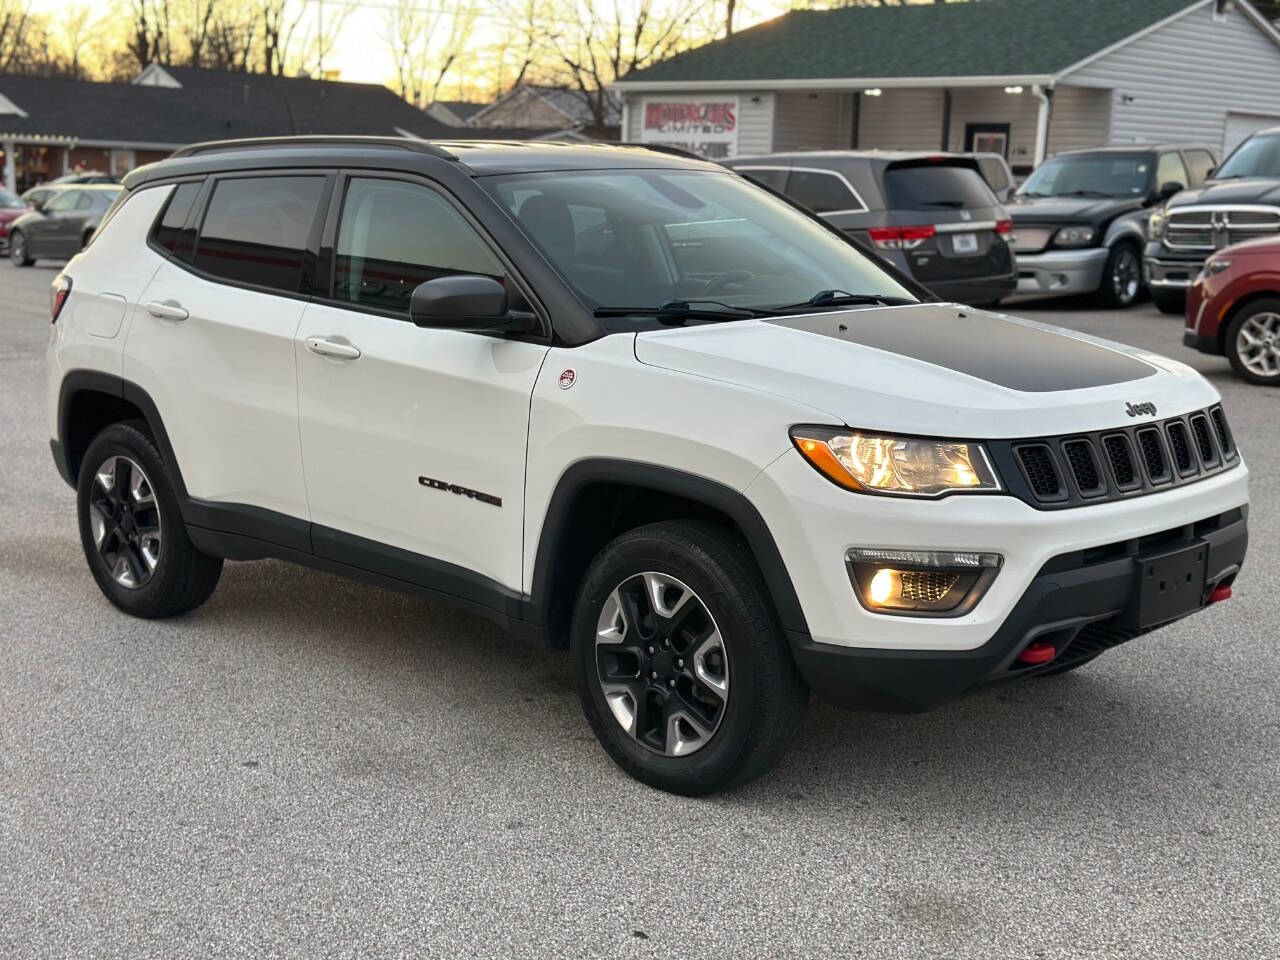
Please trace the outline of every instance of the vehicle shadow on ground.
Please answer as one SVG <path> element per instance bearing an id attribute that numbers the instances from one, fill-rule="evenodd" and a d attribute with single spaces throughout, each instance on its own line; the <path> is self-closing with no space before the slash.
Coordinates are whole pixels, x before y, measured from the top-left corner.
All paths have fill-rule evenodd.
<path id="1" fill-rule="evenodd" d="M 1103 803 L 1110 811 L 1169 792 L 1170 772 L 1189 743 L 1220 736 L 1215 729 L 1227 722 L 1210 704 L 1185 703 L 1151 716 L 1151 709 L 1168 691 L 1137 689 L 1104 659 L 1075 674 L 1000 686 L 923 716 L 843 713 L 815 700 L 785 759 L 772 774 L 736 790 L 701 802 L 768 814 L 781 802 L 817 814 L 839 816 L 870 805 L 908 808 L 931 819 L 965 807 L 967 816 L 991 816 L 1032 823 L 1066 802 Z M 229 564 L 218 592 L 206 607 L 172 625 L 179 634 L 199 625 L 200 634 L 243 637 L 242 657 L 254 657 L 262 643 L 295 648 L 281 652 L 303 672 L 312 657 L 367 678 L 380 702 L 394 710 L 447 709 L 462 736 L 479 734 L 496 742 L 485 757 L 499 783 L 509 783 L 530 760 L 554 752 L 586 789 L 633 789 L 591 738 L 574 692 L 569 655 L 519 642 L 481 618 L 441 605 L 279 563 Z"/>

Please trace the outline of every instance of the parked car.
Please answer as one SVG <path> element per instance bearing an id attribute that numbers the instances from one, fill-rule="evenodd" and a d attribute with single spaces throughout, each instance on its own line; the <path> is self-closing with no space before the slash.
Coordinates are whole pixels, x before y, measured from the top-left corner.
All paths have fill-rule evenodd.
<path id="1" fill-rule="evenodd" d="M 16 218 L 10 225 L 9 242 L 9 257 L 16 266 L 30 266 L 39 258 L 61 259 L 70 257 L 87 245 L 97 227 L 120 192 L 122 187 L 110 185 L 88 185 L 59 188 L 58 193 L 46 201 L 40 210 L 32 210 Z"/>
<path id="2" fill-rule="evenodd" d="M 59 177 L 51 181 L 53 185 L 116 184 L 121 184 L 121 177 L 100 171 L 77 171 Z"/>
<path id="3" fill-rule="evenodd" d="M 1210 255 L 1188 292 L 1184 344 L 1205 353 L 1226 356 L 1236 374 L 1250 383 L 1272 386 L 1280 385 L 1280 236 L 1239 243 Z"/>
<path id="4" fill-rule="evenodd" d="M 1150 217 L 1150 237 L 1144 261 L 1154 304 L 1165 313 L 1184 313 L 1187 293 L 1206 258 L 1216 250 L 1249 239 L 1271 236 L 1280 232 L 1280 126 L 1256 133 L 1241 143 L 1203 185 L 1176 194 Z"/>
<path id="5" fill-rule="evenodd" d="M 9 240 L 9 233 L 12 222 L 20 216 L 27 212 L 27 206 L 17 195 L 4 189 L 0 189 L 0 253 L 7 251 Z"/>
<path id="6" fill-rule="evenodd" d="M 1216 162 L 1212 149 L 1203 145 L 1165 145 L 1112 147 L 1061 153 L 1041 164 L 1020 187 L 1009 209 L 1014 223 L 1013 245 L 1019 267 L 1018 292 L 1055 295 L 1096 294 L 1110 307 L 1124 307 L 1133 304 L 1143 292 L 1142 259 L 1146 239 L 1144 211 L 1190 185 L 1198 185 Z"/>
<path id="7" fill-rule="evenodd" d="M 126 178 L 127 199 L 54 281 L 47 366 L 52 458 L 75 494 L 85 562 L 107 600 L 132 616 L 164 617 L 195 609 L 215 590 L 224 561 L 276 557 L 458 604 L 532 639 L 569 649 L 584 714 L 604 749 L 628 773 L 665 790 L 705 794 L 760 774 L 780 757 L 813 692 L 844 707 L 919 712 L 991 683 L 1076 669 L 1113 646 L 1227 598 L 1246 554 L 1247 475 L 1214 386 L 1182 365 L 1141 350 L 930 298 L 925 289 L 826 222 L 712 163 L 641 148 L 476 142 L 454 147 L 397 138 L 284 138 L 189 147 Z M 919 185 L 971 189 L 947 175 Z M 1202 453 L 1177 459 L 1188 434 Z"/>
<path id="8" fill-rule="evenodd" d="M 59 191 L 59 187 L 49 184 L 43 184 L 26 190 L 20 197 L 29 208 L 38 210 Z"/>
<path id="9" fill-rule="evenodd" d="M 865 244 L 897 268 L 909 274 L 940 299 L 970 304 L 992 304 L 1013 291 L 1017 281 L 1014 261 L 1007 240 L 1012 228 L 1010 219 L 979 171 L 978 162 L 970 155 L 868 151 L 823 151 L 757 156 L 726 161 L 726 166 L 806 207 L 843 232 Z"/>
<path id="10" fill-rule="evenodd" d="M 970 153 L 965 155 L 971 157 L 977 162 L 981 175 L 1001 203 L 1007 203 L 1014 197 L 1017 187 L 1016 178 L 1005 157 L 998 153 Z"/>

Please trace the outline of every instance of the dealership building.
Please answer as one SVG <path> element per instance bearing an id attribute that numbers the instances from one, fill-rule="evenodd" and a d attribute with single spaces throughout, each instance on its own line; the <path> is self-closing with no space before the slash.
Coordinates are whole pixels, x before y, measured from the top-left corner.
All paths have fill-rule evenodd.
<path id="1" fill-rule="evenodd" d="M 613 86 L 623 105 L 623 140 L 680 146 L 714 158 L 814 149 L 976 150 L 1003 153 L 1016 172 L 1025 172 L 1054 152 L 1102 145 L 1167 141 L 1196 142 L 1227 152 L 1255 130 L 1280 123 L 1280 33 L 1246 0 L 973 0 L 969 2 L 793 12 L 627 75 Z"/>

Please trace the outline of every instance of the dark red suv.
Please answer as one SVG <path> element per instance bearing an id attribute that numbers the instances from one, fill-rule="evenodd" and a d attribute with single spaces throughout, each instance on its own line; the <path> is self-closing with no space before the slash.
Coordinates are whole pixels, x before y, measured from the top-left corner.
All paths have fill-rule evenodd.
<path id="1" fill-rule="evenodd" d="M 1236 373 L 1245 380 L 1255 384 L 1280 386 L 1280 238 L 1268 238 L 1231 245 L 1211 255 L 1190 288 L 1187 301 L 1184 344 L 1205 353 L 1226 355 Z"/>

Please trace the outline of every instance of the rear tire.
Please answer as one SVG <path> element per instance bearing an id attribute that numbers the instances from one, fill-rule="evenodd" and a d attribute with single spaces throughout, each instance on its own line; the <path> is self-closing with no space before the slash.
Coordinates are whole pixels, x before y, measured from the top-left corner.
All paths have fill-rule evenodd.
<path id="1" fill-rule="evenodd" d="M 1126 308 L 1133 305 L 1141 295 L 1143 289 L 1141 253 L 1135 245 L 1125 242 L 1116 244 L 1111 250 L 1105 265 L 1099 291 L 1102 301 L 1107 307 L 1115 309 Z"/>
<path id="2" fill-rule="evenodd" d="M 674 521 L 647 525 L 620 535 L 600 552 L 589 567 L 575 603 L 571 633 L 575 682 L 587 720 L 604 749 L 625 772 L 652 787 L 685 795 L 703 795 L 740 784 L 765 772 L 781 757 L 808 704 L 808 691 L 791 656 L 760 576 L 745 547 L 721 528 L 704 522 Z"/>
<path id="3" fill-rule="evenodd" d="M 19 229 L 12 233 L 10 239 L 10 260 L 17 267 L 29 267 L 34 263 L 34 259 L 30 257 L 25 236 Z"/>
<path id="4" fill-rule="evenodd" d="M 1185 314 L 1186 308 L 1186 297 L 1183 291 L 1152 287 L 1150 291 L 1152 302 L 1161 313 L 1180 316 Z"/>
<path id="5" fill-rule="evenodd" d="M 1249 383 L 1266 386 L 1280 386 L 1280 299 L 1266 298 L 1248 304 L 1238 311 L 1227 326 L 1224 344 L 1224 351 L 1235 373 Z"/>
<path id="6" fill-rule="evenodd" d="M 223 560 L 198 553 L 188 537 L 170 472 L 141 421 L 109 425 L 90 443 L 82 462 L 76 491 L 82 545 L 90 569 L 105 597 L 124 612 L 143 618 L 162 618 L 185 613 L 201 605 L 212 593 L 220 577 Z"/>

